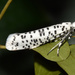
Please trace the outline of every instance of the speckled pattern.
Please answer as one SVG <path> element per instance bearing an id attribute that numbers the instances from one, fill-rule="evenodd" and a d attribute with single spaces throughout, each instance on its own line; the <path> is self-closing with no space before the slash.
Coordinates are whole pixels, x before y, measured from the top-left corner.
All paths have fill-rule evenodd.
<path id="1" fill-rule="evenodd" d="M 6 48 L 9 50 L 13 50 L 28 49 L 32 49 L 44 44 L 56 39 L 57 38 L 62 36 L 63 34 L 63 36 L 66 35 L 69 30 L 70 30 L 74 31 L 75 27 L 75 21 L 74 23 L 68 22 L 63 22 L 62 24 L 58 24 L 43 28 L 32 31 L 27 32 L 23 33 L 18 33 L 10 34 L 7 39 L 6 44 Z"/>

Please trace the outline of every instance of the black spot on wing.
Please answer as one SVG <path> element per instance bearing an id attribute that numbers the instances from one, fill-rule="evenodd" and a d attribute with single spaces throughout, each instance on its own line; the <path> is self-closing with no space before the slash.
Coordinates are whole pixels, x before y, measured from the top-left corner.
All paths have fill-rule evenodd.
<path id="1" fill-rule="evenodd" d="M 24 43 L 24 41 L 21 42 Z"/>
<path id="2" fill-rule="evenodd" d="M 53 33 L 50 34 L 53 35 Z"/>
<path id="3" fill-rule="evenodd" d="M 28 40 L 25 41 L 28 42 Z"/>
<path id="4" fill-rule="evenodd" d="M 57 36 L 53 35 L 53 33 L 50 34 L 52 35 L 55 40 L 57 38 L 55 37 Z"/>
<path id="5" fill-rule="evenodd" d="M 54 33 L 57 34 L 57 32 L 58 31 L 54 30 Z"/>
<path id="6" fill-rule="evenodd" d="M 48 35 L 47 38 L 47 42 L 50 42 L 50 39 Z"/>
<path id="7" fill-rule="evenodd" d="M 63 34 L 67 33 L 65 32 L 64 30 Z"/>
<path id="8" fill-rule="evenodd" d="M 34 43 L 38 42 L 38 40 L 36 39 L 34 39 Z"/>
<path id="9" fill-rule="evenodd" d="M 29 31 L 29 34 L 31 34 L 31 31 Z"/>
<path id="10" fill-rule="evenodd" d="M 57 28 L 59 28 L 59 25 L 57 25 Z"/>
<path id="11" fill-rule="evenodd" d="M 24 38 L 26 38 L 26 35 L 24 35 Z"/>
<path id="12" fill-rule="evenodd" d="M 27 34 L 27 32 L 24 33 Z"/>
<path id="13" fill-rule="evenodd" d="M 23 39 L 26 38 L 26 35 L 21 35 L 22 40 Z"/>
<path id="14" fill-rule="evenodd" d="M 49 30 L 49 27 L 47 27 L 47 30 Z"/>
<path id="15" fill-rule="evenodd" d="M 30 39 L 31 38 L 34 36 L 30 35 Z"/>
<path id="16" fill-rule="evenodd" d="M 57 26 L 54 26 L 54 30 L 56 27 Z"/>
<path id="17" fill-rule="evenodd" d="M 40 33 L 40 36 L 42 36 L 42 33 Z"/>
<path id="18" fill-rule="evenodd" d="M 64 28 L 62 28 L 62 31 L 64 31 Z"/>
<path id="19" fill-rule="evenodd" d="M 49 30 L 48 34 L 52 33 L 50 32 Z"/>
<path id="20" fill-rule="evenodd" d="M 28 44 L 25 45 L 28 46 Z"/>
<path id="21" fill-rule="evenodd" d="M 44 28 L 42 29 L 40 29 L 38 30 L 40 37 L 45 36 Z"/>
<path id="22" fill-rule="evenodd" d="M 43 36 L 45 36 L 45 33 L 43 33 Z"/>
<path id="23" fill-rule="evenodd" d="M 22 40 L 23 39 L 23 35 L 21 35 Z"/>
<path id="24" fill-rule="evenodd" d="M 28 48 L 30 48 L 30 45 L 28 45 Z"/>
<path id="25" fill-rule="evenodd" d="M 48 40 L 50 40 L 48 36 L 47 39 Z"/>
<path id="26" fill-rule="evenodd" d="M 32 42 L 33 42 L 32 38 L 31 41 Z"/>
<path id="27" fill-rule="evenodd" d="M 62 27 L 65 28 L 65 26 Z"/>
<path id="28" fill-rule="evenodd" d="M 25 46 L 21 46 L 24 48 L 25 48 Z"/>
<path id="29" fill-rule="evenodd" d="M 21 33 L 17 33 L 17 36 L 21 35 L 19 34 Z"/>
<path id="30" fill-rule="evenodd" d="M 16 37 L 14 36 L 12 37 L 14 37 L 13 41 L 15 41 Z"/>
<path id="31" fill-rule="evenodd" d="M 42 29 L 42 32 L 44 32 L 44 29 Z"/>
<path id="32" fill-rule="evenodd" d="M 34 29 L 33 33 L 37 32 L 35 31 Z"/>
<path id="33" fill-rule="evenodd" d="M 32 45 L 31 41 L 30 44 L 31 45 Z"/>
<path id="34" fill-rule="evenodd" d="M 39 44 L 37 43 L 36 43 L 37 45 Z"/>
<path id="35" fill-rule="evenodd" d="M 33 44 L 33 46 L 36 46 L 36 44 Z"/>
<path id="36" fill-rule="evenodd" d="M 19 46 L 19 45 L 18 41 L 15 46 Z"/>
<path id="37" fill-rule="evenodd" d="M 45 43 L 39 38 L 39 42 L 43 44 Z"/>
<path id="38" fill-rule="evenodd" d="M 41 32 L 40 28 L 38 31 Z"/>
<path id="39" fill-rule="evenodd" d="M 60 28 L 62 27 L 61 25 Z"/>
<path id="40" fill-rule="evenodd" d="M 41 36 L 45 36 L 45 32 L 40 32 L 39 35 Z"/>

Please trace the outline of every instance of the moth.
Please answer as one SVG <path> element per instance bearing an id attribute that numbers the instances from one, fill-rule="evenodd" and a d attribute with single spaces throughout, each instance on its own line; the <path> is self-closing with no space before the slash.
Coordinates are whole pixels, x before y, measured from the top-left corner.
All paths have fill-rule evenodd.
<path id="1" fill-rule="evenodd" d="M 58 47 L 57 51 L 57 55 L 59 55 L 59 52 L 60 48 L 63 44 L 64 40 L 69 38 L 73 35 L 72 34 L 75 30 L 75 22 L 71 23 L 72 22 L 62 22 L 64 23 L 54 25 L 39 29 L 32 31 L 22 33 L 18 33 L 10 34 L 7 39 L 6 43 L 6 47 L 7 49 L 12 51 L 17 50 L 28 49 L 32 49 L 40 46 L 41 45 L 45 44 L 52 41 L 58 39 L 56 38 L 60 38 L 60 42 L 53 47 L 48 53 L 48 54 L 57 47 Z"/>

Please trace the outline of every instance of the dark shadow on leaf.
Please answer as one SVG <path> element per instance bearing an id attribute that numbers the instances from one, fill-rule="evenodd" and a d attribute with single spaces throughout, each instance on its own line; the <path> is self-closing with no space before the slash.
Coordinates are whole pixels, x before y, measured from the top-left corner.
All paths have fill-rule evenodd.
<path id="1" fill-rule="evenodd" d="M 46 68 L 47 70 L 52 71 L 60 71 L 63 75 L 67 75 L 67 74 L 57 63 L 46 59 L 39 54 L 40 53 L 34 52 L 34 56 L 35 54 L 34 58 L 35 58 L 34 62 L 36 62 Z"/>

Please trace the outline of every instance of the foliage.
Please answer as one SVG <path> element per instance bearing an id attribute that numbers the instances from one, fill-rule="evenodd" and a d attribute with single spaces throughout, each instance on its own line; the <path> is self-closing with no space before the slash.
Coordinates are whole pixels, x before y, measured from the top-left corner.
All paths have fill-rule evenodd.
<path id="1" fill-rule="evenodd" d="M 54 61 L 60 61 L 65 60 L 69 55 L 70 51 L 67 41 L 64 45 L 63 43 L 63 46 L 61 46 L 59 56 L 57 56 L 57 48 L 59 47 L 55 48 L 48 56 L 47 54 L 51 49 L 52 47 L 56 45 L 59 41 L 58 42 L 52 43 L 50 43 L 46 44 L 34 49 L 36 51 L 42 55 L 44 57 L 49 60 Z"/>
<path id="2" fill-rule="evenodd" d="M 70 47 L 67 42 L 60 48 L 60 54 L 58 58 L 56 50 L 57 48 L 51 52 L 48 56 L 47 54 L 51 48 L 56 44 L 56 42 L 53 43 L 48 43 L 49 44 L 44 45 L 34 49 L 34 51 L 38 52 L 39 54 L 41 54 L 44 58 L 43 59 L 45 59 L 45 62 L 42 61 L 42 59 L 40 60 L 40 58 L 38 57 L 39 55 L 37 56 L 38 57 L 38 59 L 37 58 L 34 59 L 36 60 L 35 62 L 35 75 L 42 75 L 43 74 L 43 75 L 59 75 L 60 73 L 64 73 L 62 71 L 60 71 L 60 69 L 58 67 L 60 66 L 66 73 L 70 75 L 75 75 L 75 67 L 74 66 L 75 66 L 75 54 L 74 53 L 75 53 L 75 48 L 74 47 L 75 47 L 75 45 L 72 45 Z M 41 65 L 41 63 L 39 63 L 39 61 L 42 61 L 43 64 L 43 66 Z M 53 66 L 57 66 L 57 64 L 60 65 L 57 67 L 57 70 L 56 67 Z M 56 65 L 53 65 L 54 64 L 54 62 L 58 63 L 56 64 Z M 47 63 L 47 62 L 50 62 L 50 63 Z M 56 70 L 53 70 L 53 69 L 56 69 Z M 39 60 L 38 62 L 37 60 Z M 70 52 L 71 51 L 71 53 Z M 36 57 L 36 55 L 35 56 Z M 55 61 L 53 62 L 53 61 Z M 58 42 L 57 42 L 58 43 Z M 37 62 L 36 61 L 37 61 Z M 52 66 L 51 66 L 52 65 Z"/>

